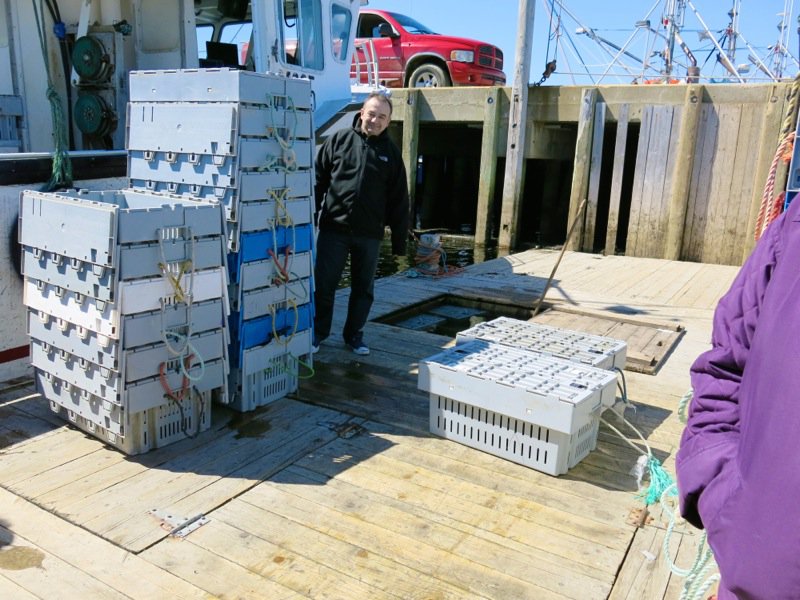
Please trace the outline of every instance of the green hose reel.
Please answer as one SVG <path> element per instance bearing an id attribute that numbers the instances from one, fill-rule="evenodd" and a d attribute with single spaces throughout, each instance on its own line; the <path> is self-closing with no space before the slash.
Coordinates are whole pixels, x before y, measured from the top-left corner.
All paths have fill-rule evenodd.
<path id="1" fill-rule="evenodd" d="M 102 43 L 94 36 L 87 35 L 79 38 L 75 41 L 72 53 L 72 61 L 75 71 L 80 77 L 83 83 L 90 83 L 95 84 L 104 82 L 108 80 L 113 70 L 106 50 Z"/>

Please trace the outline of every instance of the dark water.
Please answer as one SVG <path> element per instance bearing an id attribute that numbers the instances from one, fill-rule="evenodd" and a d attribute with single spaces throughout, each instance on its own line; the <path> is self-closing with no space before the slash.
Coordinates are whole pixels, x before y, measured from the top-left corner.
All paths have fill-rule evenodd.
<path id="1" fill-rule="evenodd" d="M 441 234 L 441 246 L 444 262 L 448 267 L 465 267 L 469 265 L 482 262 L 496 257 L 496 248 L 480 248 L 476 254 L 473 236 Z M 384 277 L 404 272 L 415 267 L 418 248 L 415 242 L 409 241 L 407 245 L 407 254 L 403 256 L 392 256 L 391 251 L 391 245 L 390 236 L 386 235 L 381 245 L 376 278 Z M 349 259 L 339 287 L 349 287 L 350 283 Z"/>

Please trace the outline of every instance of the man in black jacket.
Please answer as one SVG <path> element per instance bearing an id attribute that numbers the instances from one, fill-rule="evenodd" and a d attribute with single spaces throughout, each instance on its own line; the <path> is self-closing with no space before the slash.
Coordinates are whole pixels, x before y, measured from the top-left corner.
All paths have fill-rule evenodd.
<path id="1" fill-rule="evenodd" d="M 387 130 L 391 118 L 392 106 L 390 99 L 381 93 L 372 93 L 365 101 L 352 127 L 338 131 L 325 141 L 316 158 L 315 197 L 319 228 L 315 269 L 315 285 L 314 352 L 330 333 L 335 295 L 348 255 L 351 263 L 351 289 L 346 322 L 342 333 L 346 344 L 357 354 L 368 355 L 370 350 L 363 340 L 363 332 L 374 297 L 373 291 L 380 246 L 387 224 L 391 229 L 392 254 L 404 255 L 408 233 L 409 204 L 406 172 L 401 153 L 388 137 Z"/>

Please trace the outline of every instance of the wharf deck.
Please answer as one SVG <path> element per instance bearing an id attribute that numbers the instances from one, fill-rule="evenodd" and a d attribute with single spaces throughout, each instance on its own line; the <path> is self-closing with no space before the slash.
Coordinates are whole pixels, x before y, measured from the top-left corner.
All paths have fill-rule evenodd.
<path id="1" fill-rule="evenodd" d="M 661 599 L 678 599 L 683 581 L 669 573 L 662 553 L 666 518 L 657 507 L 644 526 L 636 523 L 636 482 L 630 472 L 639 454 L 603 424 L 597 449 L 567 474 L 557 478 L 428 434 L 428 395 L 417 389 L 417 363 L 453 342 L 450 337 L 370 321 L 365 333 L 372 355 L 357 358 L 333 335 L 314 358 L 315 377 L 302 380 L 297 393 L 243 416 L 215 407 L 210 431 L 138 457 L 127 457 L 55 418 L 27 380 L 0 386 L 0 598 L 314 598 Z M 737 272 L 735 267 L 567 252 L 547 296 L 547 303 L 635 322 L 680 326 L 682 336 L 655 374 L 625 371 L 629 397 L 637 409 L 626 413 L 671 473 L 682 427 L 676 415 L 677 404 L 689 386 L 688 365 L 708 345 L 713 309 Z M 550 250 L 533 250 L 470 266 L 457 275 L 433 280 L 399 275 L 377 280 L 373 318 L 445 293 L 533 307 L 559 254 Z M 184 538 L 174 538 L 148 510 L 188 517 L 204 514 L 209 521 Z M 671 535 L 671 552 L 682 566 L 690 565 L 700 534 L 689 527 Z M 348 290 L 339 291 L 334 331 L 341 331 Z"/>

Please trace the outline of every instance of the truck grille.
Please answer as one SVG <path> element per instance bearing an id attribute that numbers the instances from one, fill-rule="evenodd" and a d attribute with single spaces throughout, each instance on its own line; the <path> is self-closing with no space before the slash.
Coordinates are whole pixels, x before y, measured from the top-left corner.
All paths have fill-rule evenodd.
<path id="1" fill-rule="evenodd" d="M 490 45 L 481 45 L 478 49 L 478 63 L 483 66 L 490 67 L 500 70 L 503 70 L 503 53 L 500 49 Z"/>

